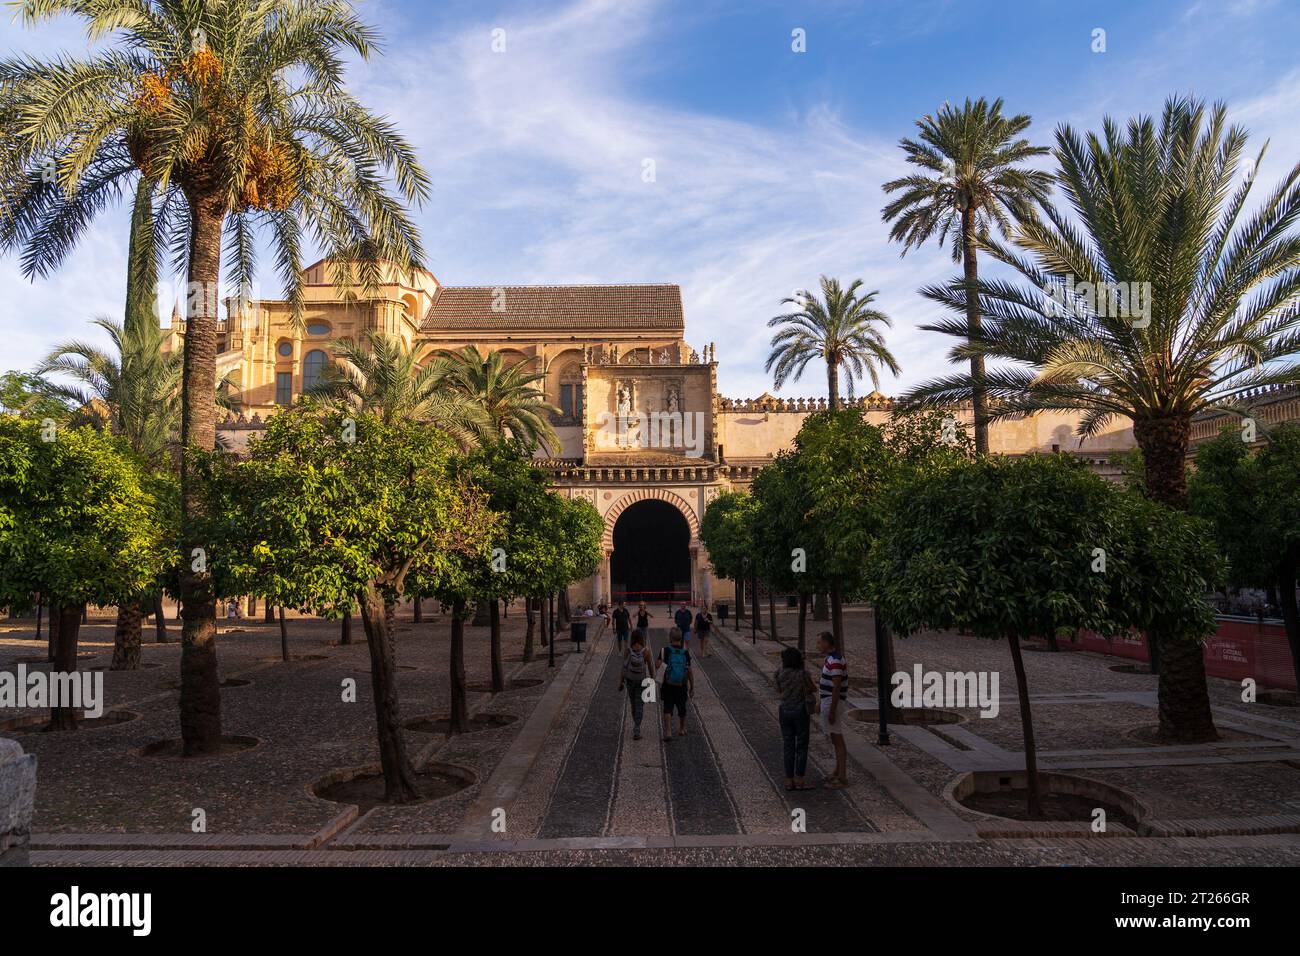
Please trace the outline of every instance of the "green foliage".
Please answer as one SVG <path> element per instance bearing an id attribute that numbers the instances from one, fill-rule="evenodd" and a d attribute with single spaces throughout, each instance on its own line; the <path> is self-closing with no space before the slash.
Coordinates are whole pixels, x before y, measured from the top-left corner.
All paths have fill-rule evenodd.
<path id="1" fill-rule="evenodd" d="M 15 415 L 38 421 L 48 418 L 58 422 L 66 422 L 70 416 L 70 409 L 59 399 L 46 393 L 38 376 L 11 369 L 0 375 L 0 414 Z"/>
<path id="2" fill-rule="evenodd" d="M 24 604 L 33 591 L 56 595 L 63 604 L 119 604 L 135 599 L 152 585 L 168 560 L 150 480 L 120 441 L 89 428 L 59 428 L 49 441 L 41 423 L 0 415 L 0 603 Z"/>
<path id="3" fill-rule="evenodd" d="M 1279 565 L 1290 550 L 1300 548 L 1300 424 L 1286 423 L 1267 432 L 1267 443 L 1257 455 L 1252 453 L 1236 428 L 1227 425 L 1216 438 L 1199 446 L 1196 456 L 1196 467 L 1188 484 L 1191 511 L 1209 522 L 1231 568 L 1230 579 L 1238 586 L 1269 587 L 1279 585 Z"/>
<path id="4" fill-rule="evenodd" d="M 963 630 L 984 638 L 1028 637 L 1082 627 L 1109 636 L 1159 623 L 1164 634 L 1199 638 L 1213 628 L 1213 615 L 1206 599 L 1221 569 L 1203 527 L 1192 519 L 1140 497 L 1124 494 L 1071 458 L 1056 456 L 978 459 L 930 473 L 916 472 L 898 484 L 889 496 L 888 520 L 868 560 L 869 592 L 893 628 L 904 635 L 928 628 Z M 1093 570 L 1104 552 L 1105 571 Z"/>
<path id="5" fill-rule="evenodd" d="M 939 410 L 911 410 L 896 412 L 884 426 L 885 440 L 896 465 L 902 468 L 942 468 L 973 456 L 975 452 L 975 444 L 965 423 L 954 416 Z"/>
<path id="6" fill-rule="evenodd" d="M 410 421 L 385 422 L 372 414 L 317 413 L 300 406 L 272 417 L 263 436 L 251 442 L 246 461 L 214 454 L 207 462 L 211 498 L 210 561 L 220 594 L 257 593 L 276 605 L 315 608 L 326 614 L 343 607 L 372 584 L 392 598 L 403 592 L 408 574 L 439 581 L 457 572 L 463 560 L 485 561 L 496 523 L 482 491 L 452 476 L 450 440 L 425 423 Z"/>
<path id="7" fill-rule="evenodd" d="M 748 492 L 728 491 L 718 495 L 707 507 L 700 526 L 700 538 L 708 552 L 710 562 L 716 574 L 724 578 L 743 579 L 750 574 L 755 549 L 752 534 L 754 516 L 758 504 Z"/>

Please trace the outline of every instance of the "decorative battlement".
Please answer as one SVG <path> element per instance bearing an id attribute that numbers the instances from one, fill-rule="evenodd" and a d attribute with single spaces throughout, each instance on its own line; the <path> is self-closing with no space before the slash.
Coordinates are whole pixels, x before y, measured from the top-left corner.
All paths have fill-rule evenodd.
<path id="1" fill-rule="evenodd" d="M 767 394 L 753 399 L 734 399 L 722 397 L 718 399 L 720 411 L 796 413 L 809 413 L 826 410 L 828 406 L 827 398 L 781 398 Z M 868 395 L 842 401 L 842 407 L 870 410 L 893 411 L 897 401 L 876 391 Z"/>
<path id="2" fill-rule="evenodd" d="M 1240 403 L 1254 407 L 1256 420 L 1266 425 L 1300 420 L 1300 387 L 1289 385 L 1276 385 L 1248 391 L 1238 398 Z M 1239 421 L 1238 417 L 1227 412 L 1207 412 L 1197 416 L 1192 422 L 1190 438 L 1192 444 L 1212 439 L 1218 435 L 1223 425 Z"/>

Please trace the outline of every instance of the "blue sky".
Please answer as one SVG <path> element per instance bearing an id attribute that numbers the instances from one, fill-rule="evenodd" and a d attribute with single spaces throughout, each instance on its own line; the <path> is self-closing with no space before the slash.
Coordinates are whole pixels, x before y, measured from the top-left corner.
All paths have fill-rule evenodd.
<path id="1" fill-rule="evenodd" d="M 1266 187 L 1300 157 L 1300 65 L 1293 39 L 1300 35 L 1300 5 L 1290 0 L 1183 0 L 1179 2 L 994 2 L 990 0 L 885 0 L 782 3 L 765 0 L 592 0 L 426 3 L 366 0 L 357 6 L 385 34 L 385 55 L 353 69 L 353 87 L 366 104 L 393 117 L 415 144 L 434 182 L 434 195 L 418 215 L 432 271 L 446 284 L 674 281 L 682 285 L 691 344 L 717 343 L 721 391 L 742 398 L 772 389 L 762 367 L 770 334 L 764 323 L 794 289 L 815 283 L 820 273 L 863 279 L 896 325 L 888 337 L 904 373 L 881 384 L 887 394 L 945 372 L 947 341 L 918 329 L 934 312 L 915 290 L 953 272 L 945 251 L 933 246 L 901 258 L 880 220 L 881 183 L 905 170 L 897 144 L 920 115 L 969 96 L 1004 97 L 1008 111 L 1032 114 L 1031 139 L 1048 145 L 1058 123 L 1096 129 L 1104 116 L 1157 111 L 1170 93 L 1227 101 L 1233 119 L 1252 130 L 1252 145 L 1272 140 L 1260 180 Z M 121 212 L 105 217 L 58 275 L 33 284 L 22 278 L 13 259 L 0 260 L 0 326 L 6 346 L 0 367 L 30 367 L 56 340 L 86 334 L 87 319 L 121 313 L 126 221 Z M 0 23 L 0 51 L 40 53 L 86 48 L 76 23 L 58 22 L 33 31 Z M 820 394 L 825 378 L 812 369 L 785 394 Z M 806 31 L 806 53 L 791 51 L 794 29 Z M 505 52 L 492 52 L 492 30 L 505 30 Z M 1093 53 L 1093 30 L 1105 30 L 1105 52 Z M 654 160 L 655 182 L 642 181 L 645 160 Z M 274 277 L 266 275 L 261 292 L 278 293 Z"/>

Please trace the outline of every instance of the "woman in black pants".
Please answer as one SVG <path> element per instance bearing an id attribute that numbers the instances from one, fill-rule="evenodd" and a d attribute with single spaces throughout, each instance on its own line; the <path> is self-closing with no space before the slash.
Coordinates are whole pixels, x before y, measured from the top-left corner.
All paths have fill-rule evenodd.
<path id="1" fill-rule="evenodd" d="M 815 686 L 804 669 L 803 655 L 796 649 L 788 647 L 781 652 L 782 667 L 776 672 L 775 681 L 780 696 L 779 721 L 783 742 L 785 789 L 789 791 L 814 789 L 804 781 L 807 764 L 810 729 L 809 698 L 815 691 Z"/>

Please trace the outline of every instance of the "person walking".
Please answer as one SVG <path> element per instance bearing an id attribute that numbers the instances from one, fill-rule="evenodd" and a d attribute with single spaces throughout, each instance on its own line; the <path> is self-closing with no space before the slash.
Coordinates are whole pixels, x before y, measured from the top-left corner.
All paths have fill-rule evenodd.
<path id="1" fill-rule="evenodd" d="M 619 689 L 627 691 L 633 718 L 633 741 L 642 739 L 641 728 L 644 711 L 645 700 L 643 696 L 647 679 L 654 668 L 652 656 L 646 644 L 645 632 L 639 628 L 632 631 L 628 649 L 624 651 L 623 665 L 620 674 Z"/>
<path id="2" fill-rule="evenodd" d="M 694 618 L 684 602 L 674 615 L 674 623 L 681 632 L 684 640 L 688 646 L 691 639 L 691 629 Z"/>
<path id="3" fill-rule="evenodd" d="M 659 666 L 665 668 L 660 689 L 663 718 L 664 742 L 672 739 L 672 714 L 675 709 L 678 715 L 678 736 L 686 736 L 686 727 L 688 698 L 693 697 L 693 675 L 690 652 L 686 649 L 681 631 L 675 627 L 668 631 L 669 644 L 662 649 Z"/>
<path id="4" fill-rule="evenodd" d="M 804 656 L 795 648 L 787 647 L 781 653 L 781 666 L 774 676 L 780 700 L 778 711 L 779 726 L 783 741 L 783 752 L 785 787 L 787 791 L 814 789 L 805 782 L 811 724 L 810 711 L 817 707 L 816 687 L 804 668 Z"/>
<path id="5" fill-rule="evenodd" d="M 649 626 L 649 619 L 654 615 L 648 609 L 645 602 L 641 601 L 638 606 L 636 622 L 636 627 L 644 631 L 648 632 Z"/>
<path id="6" fill-rule="evenodd" d="M 707 608 L 703 607 L 695 615 L 695 629 L 699 642 L 698 646 L 700 655 L 705 657 L 711 656 L 708 647 L 708 641 L 711 634 L 712 624 L 712 617 Z"/>
<path id="7" fill-rule="evenodd" d="M 820 724 L 823 732 L 830 738 L 836 757 L 835 773 L 823 785 L 831 789 L 839 789 L 847 786 L 846 755 L 844 725 L 847 696 L 848 673 L 845 658 L 837 646 L 833 634 L 828 631 L 820 633 L 818 640 L 818 648 L 825 656 L 818 687 Z"/>
<path id="8" fill-rule="evenodd" d="M 630 616 L 623 601 L 619 601 L 612 615 L 616 633 L 617 649 L 621 653 L 624 649 L 624 644 L 630 637 Z"/>

